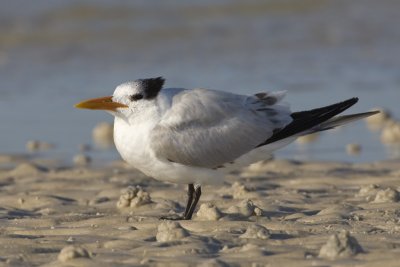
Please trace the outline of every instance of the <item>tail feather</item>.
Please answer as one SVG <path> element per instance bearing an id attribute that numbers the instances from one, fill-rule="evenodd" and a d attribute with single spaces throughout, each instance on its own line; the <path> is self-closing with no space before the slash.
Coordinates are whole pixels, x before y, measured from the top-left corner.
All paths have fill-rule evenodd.
<path id="1" fill-rule="evenodd" d="M 320 131 L 337 126 L 335 123 L 343 122 L 342 125 L 346 119 L 347 123 L 348 122 L 356 119 L 356 117 L 342 116 L 340 120 L 334 118 L 334 116 L 342 112 L 358 102 L 358 98 L 353 98 L 328 106 L 307 111 L 295 112 L 291 114 L 293 121 L 285 127 L 275 133 L 268 139 L 264 142 L 257 146 L 258 147 L 266 145 L 295 135 L 299 135 L 311 133 L 316 131 Z M 324 127 L 319 126 L 324 125 L 324 121 L 326 123 Z M 373 115 L 371 114 L 367 115 L 364 116 Z M 356 114 L 362 116 L 361 114 Z"/>
<path id="2" fill-rule="evenodd" d="M 320 124 L 313 128 L 308 132 L 307 132 L 303 134 L 308 134 L 320 131 L 323 131 L 335 128 L 335 127 L 343 125 L 354 121 L 368 117 L 376 114 L 380 112 L 378 111 L 371 111 L 369 112 L 359 113 L 347 115 L 340 116 L 336 116 Z"/>

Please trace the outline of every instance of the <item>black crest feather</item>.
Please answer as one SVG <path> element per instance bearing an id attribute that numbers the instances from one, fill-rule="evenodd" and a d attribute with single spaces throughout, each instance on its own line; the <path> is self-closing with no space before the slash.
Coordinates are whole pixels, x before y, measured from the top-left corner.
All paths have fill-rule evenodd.
<path id="1" fill-rule="evenodd" d="M 144 98 L 148 100 L 155 98 L 158 94 L 164 85 L 165 79 L 161 77 L 157 77 L 155 78 L 142 79 L 136 80 L 136 81 L 143 90 L 144 94 Z"/>

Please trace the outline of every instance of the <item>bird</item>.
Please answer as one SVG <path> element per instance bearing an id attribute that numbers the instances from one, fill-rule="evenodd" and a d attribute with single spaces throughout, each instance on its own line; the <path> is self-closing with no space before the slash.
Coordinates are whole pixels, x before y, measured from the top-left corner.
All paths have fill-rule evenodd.
<path id="1" fill-rule="evenodd" d="M 187 203 L 183 214 L 170 217 L 164 216 L 159 219 L 186 220 L 191 219 L 202 193 L 201 186 L 208 184 L 221 184 L 224 180 L 225 169 L 247 165 L 270 157 L 273 152 L 287 145 L 301 136 L 331 129 L 344 124 L 376 114 L 376 111 L 345 115 L 338 115 L 356 103 L 358 98 L 354 97 L 338 103 L 305 111 L 292 112 L 288 104 L 283 101 L 286 91 L 262 92 L 251 95 L 243 95 L 222 91 L 200 88 L 191 89 L 179 88 L 164 88 L 165 79 L 160 77 L 135 80 L 118 85 L 111 96 L 89 99 L 76 104 L 75 108 L 98 110 L 104 110 L 114 115 L 114 143 L 123 160 L 148 176 L 161 181 L 187 185 Z"/>

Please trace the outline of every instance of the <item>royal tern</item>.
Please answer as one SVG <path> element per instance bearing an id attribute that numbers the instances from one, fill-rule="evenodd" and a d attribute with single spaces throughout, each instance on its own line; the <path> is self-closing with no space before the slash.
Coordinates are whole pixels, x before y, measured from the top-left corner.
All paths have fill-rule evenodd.
<path id="1" fill-rule="evenodd" d="M 198 89 L 162 88 L 165 81 L 162 77 L 141 79 L 119 85 L 111 96 L 87 100 L 75 105 L 77 108 L 105 110 L 114 115 L 114 139 L 116 147 L 124 160 L 145 174 L 159 180 L 188 185 L 188 200 L 183 216 L 175 218 L 190 220 L 201 194 L 201 185 L 221 183 L 224 176 L 223 169 L 233 165 L 248 164 L 265 159 L 274 151 L 290 143 L 300 136 L 333 128 L 342 124 L 372 115 L 377 112 L 368 112 L 342 116 L 336 116 L 357 102 L 359 98 L 353 98 L 332 105 L 307 111 L 291 112 L 287 104 L 281 101 L 285 94 L 284 92 L 264 92 L 253 95 L 242 95 L 207 89 Z"/>

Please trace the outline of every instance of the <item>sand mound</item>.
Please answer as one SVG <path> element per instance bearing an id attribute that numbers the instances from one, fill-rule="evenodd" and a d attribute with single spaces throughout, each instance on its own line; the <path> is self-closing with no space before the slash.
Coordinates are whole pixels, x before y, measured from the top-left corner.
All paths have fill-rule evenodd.
<path id="1" fill-rule="evenodd" d="M 261 216 L 263 212 L 260 208 L 255 205 L 254 204 L 251 200 L 247 199 L 242 201 L 237 205 L 229 207 L 227 211 L 227 213 L 233 214 L 237 214 L 245 217 L 256 216 Z"/>
<path id="2" fill-rule="evenodd" d="M 383 129 L 381 135 L 381 139 L 382 143 L 387 144 L 399 144 L 400 142 L 400 122 L 396 121 L 391 121 L 387 123 L 386 124 Z"/>
<path id="3" fill-rule="evenodd" d="M 356 195 L 356 197 L 361 197 L 365 198 L 366 201 L 374 203 L 392 203 L 400 201 L 400 193 L 396 190 L 392 188 L 388 188 L 384 189 L 380 188 L 378 185 L 372 184 L 371 185 L 367 185 L 360 188 L 359 192 Z"/>
<path id="4" fill-rule="evenodd" d="M 255 225 L 251 225 L 247 228 L 245 233 L 240 236 L 240 238 L 251 239 L 264 239 L 262 240 L 268 239 L 270 238 L 270 234 L 267 228 L 264 227 L 260 225 L 254 224 Z"/>
<path id="5" fill-rule="evenodd" d="M 388 189 L 384 189 L 377 191 L 375 198 L 373 202 L 376 203 L 387 203 L 398 202 L 400 198 L 399 193 L 399 192 L 394 189 L 390 188 L 386 188 Z"/>
<path id="6" fill-rule="evenodd" d="M 377 185 L 373 184 L 368 184 L 370 185 L 365 185 L 361 187 L 359 191 L 356 195 L 356 197 L 362 197 L 366 199 L 368 201 L 370 201 L 374 199 L 379 188 Z"/>
<path id="7" fill-rule="evenodd" d="M 234 182 L 231 187 L 231 189 L 232 195 L 234 199 L 245 199 L 256 198 L 260 197 L 259 193 L 255 192 L 251 192 L 254 191 L 250 189 L 241 183 L 239 182 Z"/>
<path id="8" fill-rule="evenodd" d="M 66 246 L 68 247 L 64 247 L 60 252 L 58 256 L 58 260 L 62 262 L 66 262 L 72 259 L 79 258 L 90 258 L 90 254 L 85 248 L 77 246 Z"/>
<path id="9" fill-rule="evenodd" d="M 348 231 L 343 230 L 339 234 L 335 234 L 329 237 L 327 243 L 322 246 L 319 253 L 319 257 L 328 259 L 347 258 L 353 256 L 363 251 L 361 247 L 356 239 L 350 235 Z"/>
<path id="10" fill-rule="evenodd" d="M 381 112 L 379 113 L 374 115 L 366 118 L 366 121 L 369 128 L 374 130 L 377 129 L 381 129 L 391 118 L 392 117 L 391 112 L 383 108 L 375 108 L 370 111 L 375 111 L 377 110 Z"/>
<path id="11" fill-rule="evenodd" d="M 46 168 L 30 163 L 22 163 L 8 173 L 11 175 L 16 176 L 21 176 L 38 175 L 38 174 L 46 172 L 47 170 Z"/>
<path id="12" fill-rule="evenodd" d="M 139 186 L 130 186 L 127 188 L 122 190 L 121 195 L 118 202 L 117 203 L 117 208 L 134 207 L 138 207 L 147 204 L 152 203 L 151 198 L 149 193 L 145 191 Z"/>
<path id="13" fill-rule="evenodd" d="M 95 144 L 101 148 L 109 148 L 113 146 L 114 145 L 113 136 L 113 124 L 106 122 L 101 122 L 95 126 L 92 132 L 92 137 Z"/>
<path id="14" fill-rule="evenodd" d="M 159 242 L 164 242 L 180 240 L 185 237 L 189 236 L 189 234 L 187 230 L 181 227 L 181 226 L 178 222 L 170 221 L 163 221 L 158 227 L 157 235 L 156 236 L 156 240 Z"/>
<path id="15" fill-rule="evenodd" d="M 216 207 L 210 203 L 202 203 L 198 211 L 196 219 L 203 220 L 211 221 L 215 221 L 219 220 L 222 216 L 222 214 L 220 210 Z"/>

